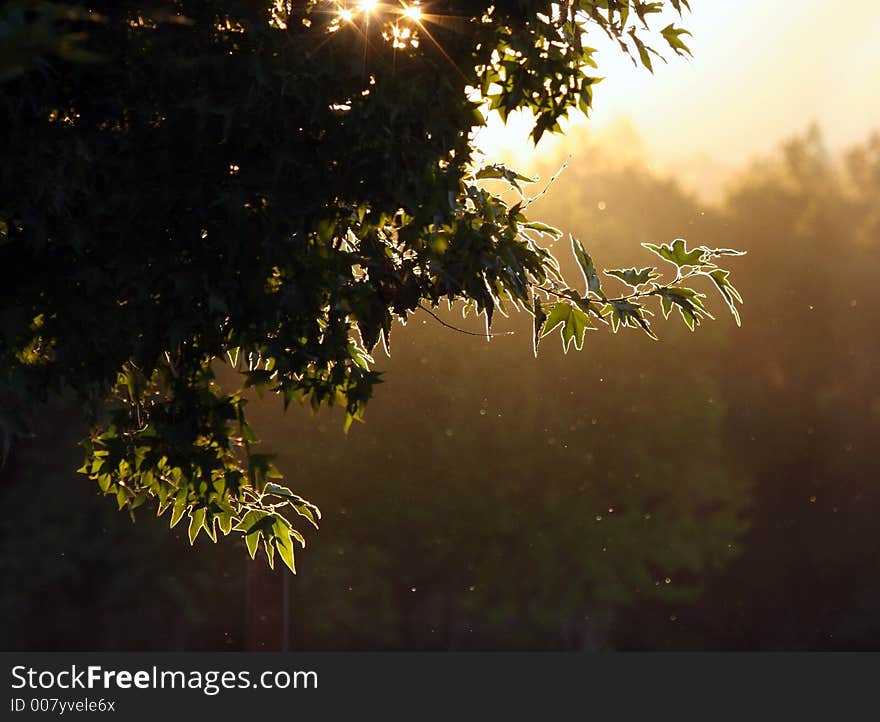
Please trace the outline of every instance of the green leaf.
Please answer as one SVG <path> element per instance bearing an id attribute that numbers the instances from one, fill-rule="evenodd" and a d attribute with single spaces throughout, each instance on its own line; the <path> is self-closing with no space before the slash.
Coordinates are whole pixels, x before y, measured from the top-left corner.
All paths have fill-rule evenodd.
<path id="1" fill-rule="evenodd" d="M 692 289 L 683 287 L 669 287 L 657 290 L 661 298 L 661 307 L 666 318 L 674 307 L 678 309 L 684 321 L 692 332 L 704 317 L 712 318 L 711 314 L 706 310 L 703 301 L 704 295 L 699 293 Z"/>
<path id="2" fill-rule="evenodd" d="M 651 49 L 636 35 L 634 30 L 630 30 L 630 35 L 636 46 L 639 57 L 643 65 L 652 73 L 653 73 L 652 61 L 650 55 Z"/>
<path id="3" fill-rule="evenodd" d="M 533 354 L 537 357 L 538 344 L 542 335 L 544 324 L 548 317 L 542 307 L 540 298 L 536 295 L 534 296 L 533 311 L 534 322 L 533 331 Z"/>
<path id="4" fill-rule="evenodd" d="M 307 503 L 303 498 L 291 491 L 288 487 L 271 482 L 264 487 L 264 493 L 278 496 L 292 500 L 298 503 Z"/>
<path id="5" fill-rule="evenodd" d="M 245 535 L 245 541 L 247 549 L 251 559 L 255 558 L 256 553 L 262 532 L 259 529 L 253 532 Z"/>
<path id="6" fill-rule="evenodd" d="M 647 267 L 640 269 L 633 268 L 625 269 L 605 270 L 606 274 L 617 278 L 634 288 L 647 283 L 659 277 L 655 267 Z"/>
<path id="7" fill-rule="evenodd" d="M 678 55 L 690 55 L 691 51 L 681 38 L 682 35 L 691 35 L 691 33 L 685 29 L 677 28 L 672 24 L 670 24 L 662 29 L 661 33 L 668 44 Z"/>
<path id="8" fill-rule="evenodd" d="M 269 513 L 267 512 L 255 509 L 250 509 L 247 512 L 235 526 L 233 529 L 239 531 L 249 534 L 259 528 L 261 520 Z"/>
<path id="9" fill-rule="evenodd" d="M 170 528 L 175 527 L 182 517 L 188 505 L 187 498 L 187 494 L 186 490 L 182 490 L 177 493 L 173 507 L 170 523 Z"/>
<path id="10" fill-rule="evenodd" d="M 556 327 L 561 326 L 561 335 L 564 353 L 567 353 L 573 340 L 576 349 L 581 351 L 586 330 L 594 327 L 588 314 L 580 308 L 566 301 L 559 301 L 550 306 L 543 334 L 544 336 L 553 331 Z"/>
<path id="11" fill-rule="evenodd" d="M 306 541 L 304 537 L 300 532 L 295 529 L 291 528 L 290 531 L 291 537 L 296 540 L 300 544 L 302 548 L 306 548 Z"/>
<path id="12" fill-rule="evenodd" d="M 712 280 L 718 289 L 734 318 L 737 325 L 741 325 L 741 320 L 739 312 L 736 306 L 736 302 L 742 303 L 742 298 L 738 291 L 729 281 L 730 272 L 723 269 L 714 269 L 707 274 Z"/>
<path id="13" fill-rule="evenodd" d="M 610 316 L 612 331 L 616 333 L 621 326 L 640 328 L 653 340 L 657 340 L 657 336 L 654 333 L 645 317 L 646 311 L 642 305 L 628 300 L 615 300 L 609 302 L 608 308 L 605 313 Z"/>
<path id="14" fill-rule="evenodd" d="M 317 520 L 321 518 L 321 514 L 318 507 L 299 496 L 286 487 L 272 483 L 268 483 L 264 489 L 264 493 L 282 497 L 288 500 L 288 504 L 292 507 L 297 514 L 305 518 L 318 529 Z"/>
<path id="15" fill-rule="evenodd" d="M 534 183 L 536 179 L 523 175 L 512 170 L 501 164 L 493 164 L 484 167 L 477 171 L 473 177 L 477 180 L 497 179 L 506 181 L 517 190 L 521 190 L 520 182 L 530 183 Z"/>
<path id="16" fill-rule="evenodd" d="M 105 494 L 109 492 L 112 481 L 112 477 L 110 473 L 105 473 L 99 475 L 97 479 L 99 487 Z"/>
<path id="17" fill-rule="evenodd" d="M 245 515 L 234 528 L 234 530 L 243 532 L 248 552 L 253 560 L 255 556 L 262 533 L 263 525 L 263 521 L 267 515 L 267 512 L 251 509 Z"/>
<path id="18" fill-rule="evenodd" d="M 264 530 L 263 535 L 263 547 L 265 552 L 266 552 L 268 564 L 270 569 L 274 569 L 275 544 L 274 541 L 275 537 L 270 537 Z"/>
<path id="19" fill-rule="evenodd" d="M 294 552 L 289 525 L 280 515 L 276 519 L 273 525 L 274 539 L 275 546 L 281 559 L 291 572 L 296 573 L 294 558 Z"/>
<path id="20" fill-rule="evenodd" d="M 346 412 L 344 417 L 343 426 L 343 433 L 347 435 L 354 421 L 357 420 L 355 415 L 347 411 Z"/>
<path id="21" fill-rule="evenodd" d="M 586 285 L 586 293 L 592 292 L 596 294 L 601 298 L 605 298 L 601 288 L 601 280 L 596 270 L 591 258 L 584 248 L 580 241 L 571 236 L 570 238 L 573 252 L 583 275 Z"/>
<path id="22" fill-rule="evenodd" d="M 537 231 L 551 236 L 555 239 L 560 238 L 564 233 L 559 229 L 542 222 L 536 221 L 531 221 L 521 225 L 523 228 Z"/>
<path id="23" fill-rule="evenodd" d="M 659 13 L 663 11 L 663 2 L 659 1 L 647 2 L 644 0 L 634 0 L 633 2 L 634 8 L 642 23 L 647 27 L 646 15 L 650 14 Z M 620 0 L 624 2 L 629 2 L 629 0 Z"/>
<path id="24" fill-rule="evenodd" d="M 231 532 L 232 526 L 233 516 L 232 512 L 224 512 L 217 515 L 217 522 L 222 534 L 227 535 Z"/>
<path id="25" fill-rule="evenodd" d="M 217 517 L 211 513 L 209 509 L 206 509 L 206 513 L 205 520 L 202 525 L 206 533 L 212 542 L 216 543 L 217 539 L 216 531 L 217 525 Z"/>
<path id="26" fill-rule="evenodd" d="M 199 532 L 205 526 L 206 510 L 203 506 L 190 512 L 190 522 L 188 531 L 188 535 L 190 543 L 192 546 Z"/>
<path id="27" fill-rule="evenodd" d="M 320 513 L 316 506 L 307 503 L 309 502 L 298 503 L 290 502 L 290 505 L 298 515 L 307 519 L 316 529 L 319 528 L 317 521 L 320 517 Z"/>
<path id="28" fill-rule="evenodd" d="M 687 250 L 686 243 L 684 239 L 679 238 L 674 240 L 672 244 L 662 244 L 642 243 L 642 246 L 653 252 L 665 260 L 675 265 L 680 268 L 688 266 L 695 267 L 707 265 L 704 258 L 705 254 L 705 250 L 701 248 L 697 248 L 690 251 Z"/>

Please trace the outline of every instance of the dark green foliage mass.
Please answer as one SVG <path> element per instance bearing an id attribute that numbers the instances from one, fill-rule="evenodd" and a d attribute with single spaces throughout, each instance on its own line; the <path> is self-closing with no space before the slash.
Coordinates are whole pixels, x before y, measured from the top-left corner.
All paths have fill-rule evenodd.
<path id="1" fill-rule="evenodd" d="M 487 330 L 505 304 L 534 314 L 534 342 L 558 327 L 566 349 L 598 324 L 641 329 L 653 336 L 646 302 L 656 298 L 665 317 L 675 309 L 692 328 L 709 314 L 701 293 L 683 284 L 701 276 L 716 286 L 735 315 L 739 296 L 716 261 L 733 250 L 687 247 L 683 241 L 649 246 L 674 272 L 662 282 L 653 268 L 612 271 L 623 286 L 608 292 L 585 247 L 571 238 L 584 283 L 568 287 L 543 241 L 561 232 L 528 219 L 523 177 L 501 166 L 475 167 L 471 133 L 490 107 L 505 116 L 522 107 L 535 113 L 535 141 L 572 109 L 589 110 L 594 82 L 592 50 L 582 42 L 589 32 L 606 32 L 650 69 L 653 39 L 647 22 L 668 3 L 522 0 L 496 4 L 435 0 L 408 14 L 403 4 L 379 3 L 372 12 L 347 3 L 183 0 L 168 3 L 133 1 L 74 4 L 19 1 L 3 9 L 0 32 L 21 53 L 2 59 L 5 78 L 0 106 L 0 268 L 4 268 L 4 300 L 0 313 L 0 394 L 4 445 L 27 432 L 27 412 L 34 404 L 67 389 L 91 414 L 84 473 L 130 511 L 156 498 L 160 514 L 170 509 L 172 527 L 186 516 L 190 535 L 241 532 L 252 556 L 262 541 L 271 565 L 276 553 L 293 570 L 293 543 L 306 543 L 289 518 L 317 523 L 318 509 L 278 483 L 281 476 L 247 424 L 245 389 L 275 393 L 284 401 L 345 407 L 347 425 L 360 418 L 379 376 L 369 354 L 380 341 L 388 347 L 393 321 L 458 301 L 485 316 Z M 657 36 L 676 53 L 686 52 L 681 30 L 670 24 Z M 498 181 L 507 182 L 516 199 L 489 190 Z"/>

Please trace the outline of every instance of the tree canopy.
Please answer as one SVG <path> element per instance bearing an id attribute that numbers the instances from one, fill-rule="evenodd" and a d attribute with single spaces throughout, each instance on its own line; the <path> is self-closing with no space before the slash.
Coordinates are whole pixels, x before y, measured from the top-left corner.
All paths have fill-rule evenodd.
<path id="1" fill-rule="evenodd" d="M 0 127 L 6 146 L 0 172 L 0 266 L 6 270 L 5 297 L 0 313 L 0 393 L 4 446 L 27 431 L 27 410 L 56 393 L 71 393 L 88 410 L 91 429 L 83 472 L 131 512 L 153 498 L 175 525 L 187 516 L 190 536 L 242 533 L 253 557 L 261 542 L 271 565 L 276 554 L 293 570 L 293 543 L 306 543 L 291 517 L 317 524 L 318 508 L 288 489 L 245 419 L 248 389 L 277 394 L 284 404 L 343 405 L 347 425 L 360 419 L 379 377 L 370 354 L 379 343 L 389 348 L 393 323 L 455 303 L 484 317 L 488 337 L 495 312 L 519 309 L 534 315 L 533 344 L 558 329 L 564 347 L 581 349 L 587 329 L 633 327 L 654 336 L 648 303 L 656 300 L 664 317 L 676 310 L 691 329 L 710 315 L 693 279 L 715 288 L 736 318 L 739 295 L 718 261 L 738 251 L 687 245 L 683 239 L 646 246 L 672 271 L 664 276 L 654 267 L 607 270 L 604 280 L 579 239 L 569 241 L 583 279 L 569 286 L 548 246 L 562 231 L 527 217 L 531 179 L 498 164 L 480 166 L 471 141 L 488 110 L 533 112 L 535 142 L 574 108 L 588 112 L 598 77 L 588 34 L 602 31 L 650 70 L 657 42 L 686 54 L 685 31 L 673 23 L 652 31 L 651 17 L 686 11 L 686 1 L 588 0 L 488 3 L 437 0 L 420 4 L 206 0 L 93 2 L 83 5 L 18 0 L 0 14 L 0 32 L 18 51 L 0 59 L 4 75 Z"/>

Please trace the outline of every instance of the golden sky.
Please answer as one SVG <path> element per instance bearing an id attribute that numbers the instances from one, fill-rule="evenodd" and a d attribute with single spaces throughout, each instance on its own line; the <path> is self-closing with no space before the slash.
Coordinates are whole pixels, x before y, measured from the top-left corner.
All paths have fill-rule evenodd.
<path id="1" fill-rule="evenodd" d="M 597 36 L 589 42 L 600 50 L 597 60 L 605 80 L 596 87 L 592 120 L 574 119 L 574 125 L 587 122 L 597 131 L 621 124 L 622 117 L 633 121 L 650 160 L 671 171 L 677 164 L 712 163 L 727 167 L 739 166 L 757 154 L 768 152 L 781 140 L 802 131 L 811 121 L 819 124 L 830 148 L 835 149 L 860 141 L 873 129 L 880 129 L 880 0 L 691 0 L 693 12 L 682 23 L 691 31 L 692 60 L 671 56 L 668 64 L 656 63 L 654 75 L 634 65 Z M 497 132 L 497 124 L 483 132 L 478 141 L 490 155 L 524 147 L 529 122 L 516 118 L 507 132 Z M 547 152 L 558 140 L 540 145 L 539 151 Z"/>

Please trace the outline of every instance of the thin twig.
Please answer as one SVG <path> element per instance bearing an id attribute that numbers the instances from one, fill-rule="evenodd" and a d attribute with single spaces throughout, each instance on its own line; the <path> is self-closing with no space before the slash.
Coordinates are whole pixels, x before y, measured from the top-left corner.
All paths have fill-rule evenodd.
<path id="1" fill-rule="evenodd" d="M 466 335 L 484 338 L 488 338 L 507 335 L 515 335 L 515 331 L 509 331 L 501 333 L 492 333 L 488 332 L 484 333 L 479 333 L 470 331 L 460 328 L 448 323 L 441 318 L 430 309 L 419 303 L 419 308 L 427 313 L 439 323 L 443 326 L 449 329 Z"/>
<path id="2" fill-rule="evenodd" d="M 571 156 L 569 153 L 562 165 L 559 169 L 548 181 L 544 188 L 539 193 L 532 197 L 524 198 L 523 210 L 527 209 L 532 203 L 542 198 L 548 191 L 551 186 L 568 167 Z"/>

